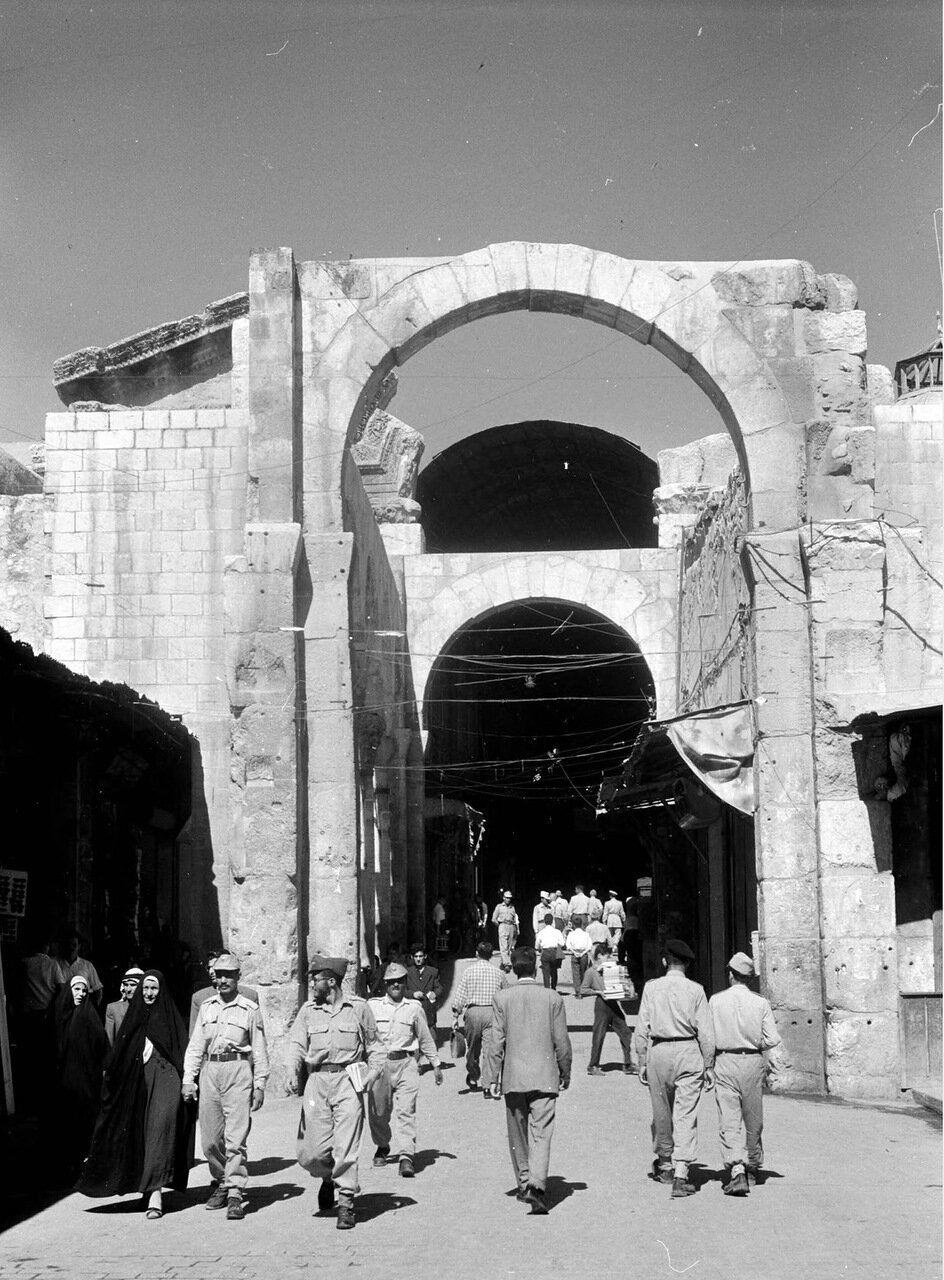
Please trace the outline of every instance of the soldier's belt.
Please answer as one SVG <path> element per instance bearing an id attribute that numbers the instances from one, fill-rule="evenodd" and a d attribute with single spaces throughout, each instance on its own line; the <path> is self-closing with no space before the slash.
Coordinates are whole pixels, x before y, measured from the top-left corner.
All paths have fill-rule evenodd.
<path id="1" fill-rule="evenodd" d="M 652 1037 L 651 1042 L 654 1045 L 665 1043 L 675 1043 L 696 1041 L 697 1037 L 693 1036 L 682 1036 L 680 1037 Z"/>
<path id="2" fill-rule="evenodd" d="M 415 1050 L 396 1050 L 387 1052 L 387 1060 L 400 1060 L 414 1057 L 416 1052 Z"/>
<path id="3" fill-rule="evenodd" d="M 346 1071 L 346 1065 L 331 1063 L 323 1063 L 321 1064 L 313 1065 L 309 1068 L 311 1072 L 317 1072 L 340 1073 Z"/>
<path id="4" fill-rule="evenodd" d="M 215 1062 L 223 1062 L 241 1060 L 247 1060 L 247 1055 L 234 1050 L 224 1052 L 208 1054 L 208 1061 Z"/>
<path id="5" fill-rule="evenodd" d="M 716 1050 L 716 1054 L 758 1055 L 762 1053 L 762 1050 L 758 1048 L 720 1048 Z"/>

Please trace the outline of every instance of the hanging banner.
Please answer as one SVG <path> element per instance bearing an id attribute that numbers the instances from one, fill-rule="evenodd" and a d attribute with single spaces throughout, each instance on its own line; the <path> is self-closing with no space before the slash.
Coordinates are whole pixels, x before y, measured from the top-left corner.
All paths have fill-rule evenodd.
<path id="1" fill-rule="evenodd" d="M 681 758 L 696 777 L 721 800 L 744 814 L 753 814 L 755 810 L 754 778 L 753 773 L 754 739 L 752 708 L 749 703 L 736 706 L 714 709 L 664 723 L 666 733 Z"/>

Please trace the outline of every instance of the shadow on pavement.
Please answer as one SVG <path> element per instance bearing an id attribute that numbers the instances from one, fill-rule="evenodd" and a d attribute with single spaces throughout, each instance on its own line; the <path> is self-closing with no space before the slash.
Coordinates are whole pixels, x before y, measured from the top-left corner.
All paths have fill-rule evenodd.
<path id="1" fill-rule="evenodd" d="M 293 1165 L 297 1162 L 289 1158 L 272 1156 L 248 1163 L 248 1172 L 251 1177 L 264 1176 L 268 1174 L 278 1172 Z"/>
<path id="2" fill-rule="evenodd" d="M 34 1117 L 16 1117 L 4 1124 L 0 1133 L 0 1233 L 46 1209 L 72 1193 L 73 1183 L 57 1176 L 54 1151 L 47 1137 L 41 1133 L 38 1121 Z"/>
<path id="3" fill-rule="evenodd" d="M 246 1194 L 245 1202 L 249 1213 L 259 1212 L 275 1203 L 294 1199 L 304 1194 L 305 1188 L 295 1183 L 278 1183 L 267 1186 L 252 1186 Z"/>
<path id="4" fill-rule="evenodd" d="M 546 1190 L 546 1201 L 549 1212 L 576 1192 L 587 1190 L 587 1184 L 583 1182 L 570 1182 L 558 1176 L 548 1176 Z"/>
<path id="5" fill-rule="evenodd" d="M 410 1197 L 388 1192 L 373 1192 L 359 1195 L 355 1201 L 357 1221 L 364 1222 L 408 1206 L 415 1206 L 417 1202 Z"/>
<path id="6" fill-rule="evenodd" d="M 414 1168 L 416 1173 L 420 1173 L 434 1165 L 437 1160 L 444 1159 L 454 1160 L 457 1159 L 456 1155 L 446 1151 L 431 1149 L 425 1149 L 427 1150 L 417 1151 L 414 1157 Z"/>

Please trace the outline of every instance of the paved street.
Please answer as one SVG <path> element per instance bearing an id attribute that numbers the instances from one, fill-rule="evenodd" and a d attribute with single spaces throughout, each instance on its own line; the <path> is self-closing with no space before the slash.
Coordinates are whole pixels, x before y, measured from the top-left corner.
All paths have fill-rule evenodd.
<path id="1" fill-rule="evenodd" d="M 241 1223 L 202 1209 L 208 1178 L 204 1162 L 193 1171 L 191 1194 L 165 1198 L 165 1218 L 146 1222 L 136 1197 L 97 1203 L 72 1195 L 23 1222 L 0 1237 L 0 1271 L 7 1280 L 69 1276 L 70 1280 L 279 1279 L 315 1266 L 331 1278 L 348 1268 L 362 1277 L 474 1280 L 531 1279 L 552 1263 L 554 1272 L 609 1278 L 687 1275 L 693 1280 L 792 1280 L 796 1277 L 923 1280 L 940 1276 L 941 1196 L 940 1118 L 911 1105 L 849 1105 L 769 1096 L 766 1106 L 768 1180 L 743 1201 L 722 1196 L 713 1098 L 705 1098 L 701 1117 L 699 1194 L 687 1200 L 671 1202 L 668 1188 L 649 1181 L 648 1095 L 636 1079 L 619 1072 L 616 1037 L 607 1040 L 604 1077 L 588 1078 L 590 1004 L 566 997 L 575 1046 L 574 1086 L 560 1103 L 553 1147 L 548 1218 L 533 1218 L 513 1197 L 502 1106 L 465 1091 L 463 1064 L 449 1068 L 441 1090 L 424 1074 L 421 1093 L 418 1174 L 412 1182 L 397 1178 L 396 1166 L 372 1170 L 367 1137 L 356 1231 L 339 1234 L 332 1219 L 313 1217 L 316 1187 L 293 1161 L 297 1100 L 269 1101 L 255 1119 L 250 1141 L 251 1211 Z"/>

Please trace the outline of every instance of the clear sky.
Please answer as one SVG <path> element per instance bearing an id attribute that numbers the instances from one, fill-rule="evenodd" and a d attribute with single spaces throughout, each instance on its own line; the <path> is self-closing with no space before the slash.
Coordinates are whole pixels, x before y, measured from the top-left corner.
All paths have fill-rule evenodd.
<path id="1" fill-rule="evenodd" d="M 801 0 L 566 0 L 411 0 L 371 4 L 229 0 L 0 1 L 0 215 L 4 296 L 0 312 L 0 443 L 42 436 L 44 412 L 60 407 L 50 385 L 53 359 L 82 346 L 106 344 L 246 288 L 249 249 L 288 244 L 302 258 L 445 255 L 511 239 L 575 242 L 636 259 L 801 258 L 854 279 L 869 319 L 870 361 L 891 364 L 931 342 L 942 287 L 932 218 L 941 201 L 940 8 L 937 1 Z M 595 325 L 559 317 L 512 315 L 473 324 L 430 346 L 406 366 L 392 411 L 427 434 L 427 457 L 471 430 L 530 417 L 553 417 L 620 430 L 649 451 L 722 428 L 701 392 L 656 354 Z"/>

